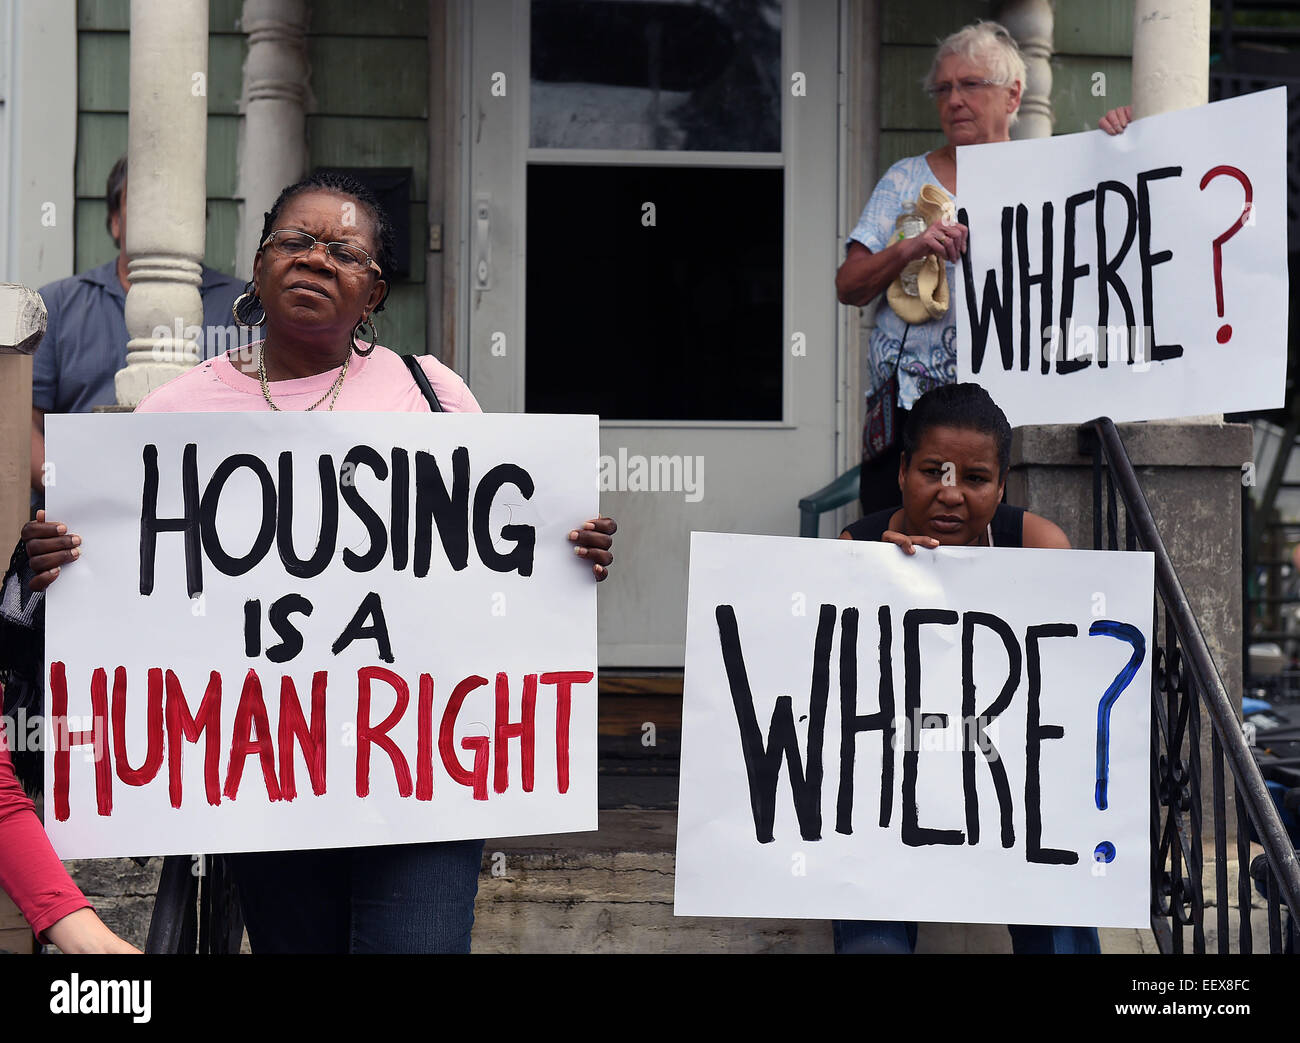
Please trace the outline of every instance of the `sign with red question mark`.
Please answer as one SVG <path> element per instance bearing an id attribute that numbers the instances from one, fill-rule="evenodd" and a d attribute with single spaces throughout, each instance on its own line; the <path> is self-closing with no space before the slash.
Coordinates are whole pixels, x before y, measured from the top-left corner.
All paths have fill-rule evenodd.
<path id="1" fill-rule="evenodd" d="M 959 221 L 969 229 L 967 250 L 953 271 L 958 378 L 984 385 L 1014 424 L 1082 423 L 1101 414 L 1123 422 L 1262 409 L 1283 406 L 1287 360 L 1286 91 L 1280 88 L 1135 120 L 1119 135 L 1094 132 L 957 148 Z"/>
<path id="2" fill-rule="evenodd" d="M 1237 179 L 1242 185 L 1245 192 L 1245 198 L 1241 214 L 1233 224 L 1213 240 L 1213 264 L 1217 309 L 1219 317 L 1224 317 L 1224 298 L 1222 274 L 1222 246 L 1240 231 L 1245 225 L 1252 211 L 1253 199 L 1253 188 L 1249 179 L 1239 168 L 1228 165 L 1219 165 L 1206 172 L 1202 178 L 1199 187 L 1203 191 L 1210 182 L 1219 176 L 1228 176 Z M 1232 325 L 1224 324 L 1217 330 L 1216 337 L 1219 343 L 1226 343 L 1232 336 Z"/>

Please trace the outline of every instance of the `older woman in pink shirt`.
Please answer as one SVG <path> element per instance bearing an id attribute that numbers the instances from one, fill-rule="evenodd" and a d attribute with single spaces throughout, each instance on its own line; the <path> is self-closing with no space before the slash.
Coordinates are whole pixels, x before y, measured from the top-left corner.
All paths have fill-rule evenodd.
<path id="1" fill-rule="evenodd" d="M 399 355 L 378 345 L 371 316 L 382 308 L 388 289 L 384 274 L 392 269 L 393 231 L 381 207 L 366 187 L 343 175 L 319 174 L 284 190 L 266 219 L 250 285 L 234 307 L 236 320 L 248 325 L 266 324 L 266 338 L 242 357 L 216 356 L 148 395 L 137 409 L 142 412 L 358 410 L 479 412 L 479 406 L 461 378 L 429 356 L 411 370 Z M 258 952 L 469 951 L 482 840 L 317 851 L 270 852 L 230 856 L 253 949 Z M 23 528 L 36 591 L 44 588 L 79 555 L 80 539 L 62 525 L 40 519 Z M 569 532 L 577 556 L 589 564 L 595 580 L 605 579 L 612 561 L 613 520 L 598 516 Z"/>

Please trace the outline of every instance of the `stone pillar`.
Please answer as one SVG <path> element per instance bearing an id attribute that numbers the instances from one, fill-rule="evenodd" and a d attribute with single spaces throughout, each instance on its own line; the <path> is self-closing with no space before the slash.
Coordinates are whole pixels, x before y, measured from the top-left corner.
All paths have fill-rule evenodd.
<path id="1" fill-rule="evenodd" d="M 264 215 L 271 207 L 282 188 L 303 178 L 307 168 L 305 121 L 309 74 L 306 42 L 307 12 L 305 0 L 245 0 L 241 24 L 248 35 L 249 48 L 243 76 L 243 143 L 240 154 L 239 191 L 244 202 L 237 244 L 236 275 L 245 280 L 251 279 L 253 258 L 259 246 Z"/>
<path id="2" fill-rule="evenodd" d="M 1132 105 L 1135 118 L 1207 104 L 1209 95 L 1209 38 L 1210 0 L 1138 0 L 1135 4 L 1132 75 Z M 1182 417 L 1180 423 L 1223 423 L 1223 414 Z"/>
<path id="3" fill-rule="evenodd" d="M 1010 0 L 999 5 L 997 18 L 1018 42 L 1026 67 L 1026 82 L 1023 87 L 1018 117 L 1010 132 L 1012 139 L 1050 137 L 1053 132 L 1054 117 L 1051 104 L 1052 74 L 1050 63 L 1053 50 L 1054 13 L 1048 0 Z"/>
<path id="4" fill-rule="evenodd" d="M 1132 81 L 1134 118 L 1201 105 L 1208 102 L 1210 0 L 1135 0 Z"/>
<path id="5" fill-rule="evenodd" d="M 129 338 L 125 367 L 116 374 L 117 404 L 133 408 L 146 394 L 184 372 L 199 360 L 199 349 L 191 331 L 202 328 L 203 314 L 199 289 L 205 242 L 208 19 L 208 0 L 131 0 L 130 81 L 126 242 L 130 287 L 124 312 Z"/>

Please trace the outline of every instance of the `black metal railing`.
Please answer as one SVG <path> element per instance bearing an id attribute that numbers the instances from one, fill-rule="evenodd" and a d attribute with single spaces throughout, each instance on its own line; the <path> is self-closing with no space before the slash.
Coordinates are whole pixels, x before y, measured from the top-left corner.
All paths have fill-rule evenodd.
<path id="1" fill-rule="evenodd" d="M 1110 418 L 1100 418 L 1081 428 L 1081 438 L 1093 461 L 1093 536 L 1096 549 L 1119 550 L 1121 526 L 1124 550 L 1149 550 L 1155 557 L 1155 601 L 1153 623 L 1151 821 L 1151 926 L 1162 953 L 1206 952 L 1207 891 L 1214 911 L 1215 951 L 1249 953 L 1256 947 L 1251 914 L 1257 895 L 1264 911 L 1269 953 L 1300 951 L 1296 927 L 1300 909 L 1300 861 L 1243 733 L 1240 717 L 1229 696 L 1160 535 L 1121 437 Z M 1210 726 L 1209 772 L 1211 793 L 1206 801 L 1201 736 L 1206 719 Z M 1212 873 L 1207 881 L 1204 817 L 1212 817 Z M 1226 765 L 1230 772 L 1234 812 L 1229 813 Z M 1235 826 L 1235 861 L 1230 853 L 1229 822 Z"/>

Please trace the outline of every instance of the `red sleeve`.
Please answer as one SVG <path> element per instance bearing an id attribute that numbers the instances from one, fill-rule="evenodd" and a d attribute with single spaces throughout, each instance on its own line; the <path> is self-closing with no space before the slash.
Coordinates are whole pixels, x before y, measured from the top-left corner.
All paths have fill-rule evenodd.
<path id="1" fill-rule="evenodd" d="M 32 803 L 16 778 L 5 742 L 4 730 L 0 728 L 0 888 L 10 895 L 41 941 L 45 941 L 44 932 L 57 921 L 72 912 L 91 905 L 73 882 L 52 847 Z"/>

